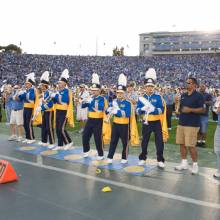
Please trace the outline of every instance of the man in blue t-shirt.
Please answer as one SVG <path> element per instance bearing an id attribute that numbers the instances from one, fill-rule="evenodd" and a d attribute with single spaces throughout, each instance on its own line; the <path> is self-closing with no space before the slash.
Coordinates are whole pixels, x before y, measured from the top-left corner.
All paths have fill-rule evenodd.
<path id="1" fill-rule="evenodd" d="M 198 173 L 197 154 L 196 144 L 197 142 L 197 137 L 200 125 L 200 114 L 204 112 L 204 98 L 200 93 L 196 91 L 197 83 L 196 79 L 192 77 L 189 77 L 186 82 L 187 83 L 186 88 L 187 88 L 187 92 L 181 95 L 180 102 L 180 107 L 179 124 L 177 128 L 176 137 L 176 143 L 180 145 L 180 149 L 182 160 L 181 164 L 174 168 L 178 170 L 183 170 L 188 169 L 187 154 L 188 148 L 193 162 L 192 170 L 192 174 Z"/>

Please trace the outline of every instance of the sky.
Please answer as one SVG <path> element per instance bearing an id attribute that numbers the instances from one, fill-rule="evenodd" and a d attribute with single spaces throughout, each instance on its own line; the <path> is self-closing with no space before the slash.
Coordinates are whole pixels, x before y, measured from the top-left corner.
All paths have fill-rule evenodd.
<path id="1" fill-rule="evenodd" d="M 116 46 L 125 48 L 125 55 L 131 56 L 135 56 L 139 54 L 139 33 L 159 31 L 184 31 L 203 30 L 205 31 L 220 30 L 220 0 L 0 0 L 0 25 L 1 29 L 0 34 L 0 45 L 4 46 L 12 43 L 22 47 L 23 52 L 37 54 L 51 54 L 74 55 L 99 55 L 101 56 L 112 55 L 112 50 Z"/>

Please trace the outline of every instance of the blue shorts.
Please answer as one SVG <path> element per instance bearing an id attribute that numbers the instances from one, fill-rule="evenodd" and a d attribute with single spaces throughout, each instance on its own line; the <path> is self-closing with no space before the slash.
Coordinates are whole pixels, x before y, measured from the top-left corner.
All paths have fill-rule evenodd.
<path id="1" fill-rule="evenodd" d="M 201 115 L 200 118 L 200 131 L 199 132 L 203 134 L 207 133 L 208 127 L 208 116 Z"/>

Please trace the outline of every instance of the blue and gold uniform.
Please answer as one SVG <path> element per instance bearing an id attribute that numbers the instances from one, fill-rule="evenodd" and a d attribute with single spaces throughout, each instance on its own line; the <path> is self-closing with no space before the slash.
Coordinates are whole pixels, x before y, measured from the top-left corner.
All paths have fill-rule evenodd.
<path id="1" fill-rule="evenodd" d="M 114 112 L 111 138 L 110 146 L 108 156 L 109 159 L 113 159 L 114 154 L 120 137 L 123 147 L 122 154 L 122 158 L 123 160 L 127 160 L 128 154 L 129 131 L 129 125 L 131 113 L 131 102 L 124 99 L 123 100 L 119 99 L 115 99 L 117 100 L 112 101 L 117 103 L 118 109 Z"/>
<path id="2" fill-rule="evenodd" d="M 19 95 L 18 94 L 18 99 L 23 100 L 24 102 L 24 109 L 23 114 L 24 124 L 24 128 L 27 141 L 28 140 L 33 140 L 35 139 L 34 134 L 32 121 L 33 111 L 35 104 L 35 89 L 34 87 L 30 87 L 32 88 L 28 89 L 23 93 Z"/>
<path id="3" fill-rule="evenodd" d="M 142 137 L 143 137 L 141 145 L 142 149 L 142 151 L 138 158 L 141 160 L 146 160 L 147 150 L 150 137 L 151 133 L 154 132 L 155 136 L 155 141 L 157 152 L 157 161 L 160 162 L 164 162 L 163 152 L 164 148 L 164 144 L 163 139 L 161 122 L 160 120 L 161 116 L 164 112 L 164 106 L 162 98 L 160 95 L 153 93 L 150 95 L 145 94 L 143 97 L 151 103 L 155 108 L 153 112 L 149 113 L 148 117 L 145 111 L 142 110 L 144 106 L 144 104 L 139 100 L 138 99 L 136 111 L 138 115 L 143 115 L 143 121 L 147 120 L 149 124 L 142 123 Z"/>
<path id="4" fill-rule="evenodd" d="M 53 100 L 56 105 L 56 132 L 58 140 L 58 146 L 60 147 L 64 145 L 70 144 L 72 141 L 65 128 L 67 121 L 67 113 L 69 102 L 70 102 L 69 97 L 69 93 L 70 91 L 66 88 L 63 89 L 58 91 Z"/>
<path id="5" fill-rule="evenodd" d="M 50 94 L 48 90 L 46 90 L 43 95 L 43 97 L 41 107 L 42 114 L 41 139 L 43 143 L 47 143 L 48 138 L 49 136 L 49 143 L 52 145 L 54 145 L 55 142 L 53 124 L 54 118 L 53 103 L 52 98 L 51 100 Z"/>
<path id="6" fill-rule="evenodd" d="M 95 143 L 98 154 L 98 156 L 103 157 L 104 154 L 103 149 L 103 143 L 102 130 L 103 122 L 104 112 L 107 107 L 107 101 L 104 97 L 99 95 L 93 98 L 92 98 L 91 102 L 83 103 L 82 104 L 82 108 L 84 108 L 88 107 L 88 119 L 84 129 L 82 138 L 83 146 L 83 152 L 85 153 L 89 152 L 90 148 L 90 141 L 92 134 L 94 135 Z"/>

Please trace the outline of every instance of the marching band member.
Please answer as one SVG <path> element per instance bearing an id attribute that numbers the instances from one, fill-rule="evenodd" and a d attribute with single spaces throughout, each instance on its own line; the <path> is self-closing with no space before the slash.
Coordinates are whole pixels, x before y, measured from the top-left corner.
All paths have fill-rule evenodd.
<path id="1" fill-rule="evenodd" d="M 82 83 L 79 87 L 80 90 L 79 91 L 78 96 L 76 100 L 77 109 L 77 113 L 76 117 L 79 122 L 80 128 L 79 134 L 80 133 L 82 133 L 84 129 L 85 125 L 85 124 L 87 120 L 88 111 L 87 108 L 82 108 L 82 100 L 84 100 L 88 98 L 89 98 L 90 95 L 86 88 L 87 87 L 83 84 Z"/>
<path id="2" fill-rule="evenodd" d="M 123 146 L 121 163 L 123 164 L 127 163 L 128 153 L 129 131 L 129 121 L 131 114 L 131 102 L 125 99 L 125 95 L 127 83 L 127 79 L 125 75 L 123 73 L 119 75 L 118 84 L 116 93 L 117 95 L 117 99 L 113 101 L 112 106 L 107 109 L 107 112 L 112 115 L 114 115 L 111 139 L 109 151 L 107 158 L 108 158 L 108 163 L 111 164 L 113 159 L 114 154 L 120 137 Z"/>
<path id="3" fill-rule="evenodd" d="M 42 112 L 42 117 L 41 136 L 41 142 L 38 143 L 43 146 L 48 146 L 49 149 L 51 149 L 55 147 L 55 142 L 53 125 L 54 117 L 53 106 L 53 102 L 50 96 L 49 85 L 49 72 L 47 71 L 45 71 L 42 75 L 40 79 L 40 86 L 43 94 L 42 101 L 39 107 L 36 108 L 36 114 L 39 114 L 37 113 Z M 49 145 L 48 144 L 47 142 L 49 136 Z"/>
<path id="4" fill-rule="evenodd" d="M 140 97 L 138 101 L 136 110 L 137 114 L 142 115 L 143 115 L 144 123 L 143 121 L 142 128 L 142 134 L 143 138 L 141 143 L 142 151 L 140 155 L 139 156 L 139 165 L 143 165 L 145 164 L 148 146 L 149 141 L 151 133 L 154 132 L 155 136 L 155 141 L 157 153 L 157 157 L 158 165 L 160 168 L 164 168 L 165 166 L 163 154 L 164 148 L 164 144 L 162 130 L 162 121 L 164 124 L 164 129 L 167 132 L 166 120 L 164 110 L 165 112 L 165 106 L 161 96 L 155 93 L 154 90 L 155 85 L 156 81 L 156 74 L 155 69 L 151 68 L 146 72 L 144 84 L 145 84 L 145 90 L 146 92 L 143 97 Z M 163 116 L 163 121 L 162 119 Z"/>
<path id="5" fill-rule="evenodd" d="M 103 120 L 105 109 L 106 107 L 107 109 L 107 102 L 104 97 L 100 96 L 101 88 L 98 74 L 94 73 L 93 72 L 92 79 L 92 84 L 91 88 L 92 98 L 91 97 L 86 100 L 85 99 L 82 103 L 82 108 L 84 108 L 88 107 L 88 119 L 84 129 L 82 138 L 84 155 L 83 155 L 85 158 L 89 156 L 90 146 L 90 141 L 92 134 L 94 135 L 95 143 L 98 155 L 96 160 L 100 160 L 104 159 L 103 142 L 102 130 L 103 126 Z"/>
<path id="6" fill-rule="evenodd" d="M 71 148 L 73 144 L 73 143 L 70 137 L 65 129 L 65 127 L 67 123 L 68 122 L 71 127 L 74 127 L 73 114 L 73 108 L 72 91 L 67 88 L 67 85 L 69 76 L 69 72 L 66 68 L 62 73 L 60 78 L 58 82 L 58 87 L 59 91 L 56 93 L 52 93 L 51 96 L 53 99 L 55 106 L 56 112 L 55 110 L 56 117 L 55 115 L 56 125 L 56 132 L 58 140 L 58 146 L 52 149 L 55 150 L 67 150 Z"/>
<path id="7" fill-rule="evenodd" d="M 35 138 L 33 128 L 32 118 L 34 111 L 32 110 L 34 110 L 37 97 L 36 92 L 37 94 L 37 92 L 34 87 L 35 83 L 35 72 L 34 74 L 33 72 L 27 75 L 26 76 L 26 80 L 25 84 L 26 90 L 25 92 L 23 91 L 17 95 L 14 99 L 24 100 L 24 109 L 23 114 L 24 126 L 26 138 L 23 142 L 24 143 L 30 144 L 35 142 Z"/>

